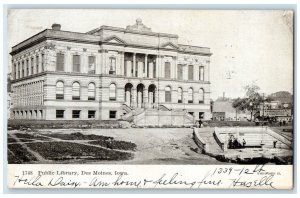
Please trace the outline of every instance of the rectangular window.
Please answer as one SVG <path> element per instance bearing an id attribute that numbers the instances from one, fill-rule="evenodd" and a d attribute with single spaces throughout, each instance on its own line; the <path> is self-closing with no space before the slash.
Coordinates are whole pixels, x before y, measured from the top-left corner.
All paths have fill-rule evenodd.
<path id="1" fill-rule="evenodd" d="M 116 117 L 116 111 L 109 111 L 109 118 L 111 119 L 115 119 Z"/>
<path id="2" fill-rule="evenodd" d="M 56 118 L 64 118 L 64 110 L 56 110 Z M 35 110 L 36 115 L 37 113 L 37 111 Z"/>
<path id="3" fill-rule="evenodd" d="M 26 76 L 25 75 L 24 68 L 25 70 L 24 66 L 25 68 L 24 64 L 24 60 L 22 63 L 22 77 Z"/>
<path id="4" fill-rule="evenodd" d="M 193 65 L 189 65 L 188 70 L 188 80 L 193 80 L 193 76 L 194 72 L 193 69 Z"/>
<path id="5" fill-rule="evenodd" d="M 26 63 L 26 75 L 29 76 L 30 74 L 29 73 L 29 69 L 30 65 L 29 64 L 29 60 L 27 58 Z"/>
<path id="6" fill-rule="evenodd" d="M 73 55 L 73 72 L 80 72 L 80 55 Z"/>
<path id="7" fill-rule="evenodd" d="M 15 63 L 14 65 L 14 79 L 16 79 L 17 71 L 17 67 Z"/>
<path id="8" fill-rule="evenodd" d="M 73 110 L 72 113 L 72 118 L 80 118 L 80 110 Z"/>
<path id="9" fill-rule="evenodd" d="M 165 78 L 170 79 L 171 77 L 171 73 L 170 70 L 171 72 L 170 67 L 171 67 L 170 62 L 165 62 Z"/>
<path id="10" fill-rule="evenodd" d="M 40 55 L 42 56 L 41 59 L 42 57 L 41 64 L 41 72 L 45 71 L 44 70 L 45 59 L 45 55 L 44 54 Z"/>
<path id="11" fill-rule="evenodd" d="M 180 65 L 176 66 L 178 67 L 177 72 L 177 76 L 179 80 L 183 80 L 183 65 L 178 64 Z"/>
<path id="12" fill-rule="evenodd" d="M 57 53 L 56 56 L 56 71 L 64 71 L 64 54 L 60 53 Z"/>
<path id="13" fill-rule="evenodd" d="M 31 61 L 31 75 L 35 74 L 34 73 L 34 58 L 32 56 Z"/>
<path id="14" fill-rule="evenodd" d="M 199 112 L 199 119 L 203 119 L 204 117 L 204 112 Z"/>
<path id="15" fill-rule="evenodd" d="M 36 73 L 40 72 L 39 71 L 39 56 L 37 54 L 36 59 Z"/>
<path id="16" fill-rule="evenodd" d="M 110 57 L 109 60 L 110 67 L 109 72 L 109 74 L 115 74 L 116 72 L 115 73 L 116 63 L 116 59 L 114 57 Z"/>
<path id="17" fill-rule="evenodd" d="M 200 81 L 204 81 L 204 67 L 202 66 L 200 66 L 199 71 L 199 79 Z"/>
<path id="18" fill-rule="evenodd" d="M 95 118 L 95 112 L 97 111 L 88 111 L 88 118 L 91 119 Z"/>
<path id="19" fill-rule="evenodd" d="M 91 74 L 95 74 L 95 56 L 89 56 L 88 59 L 88 73 Z"/>

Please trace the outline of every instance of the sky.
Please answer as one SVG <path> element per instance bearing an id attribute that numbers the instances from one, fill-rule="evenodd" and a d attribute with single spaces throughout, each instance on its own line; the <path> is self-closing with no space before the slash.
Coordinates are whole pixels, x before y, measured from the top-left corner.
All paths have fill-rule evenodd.
<path id="1" fill-rule="evenodd" d="M 239 97 L 243 97 L 245 93 L 243 86 L 254 83 L 261 88 L 260 92 L 267 94 L 279 91 L 288 91 L 293 93 L 293 13 L 288 11 L 280 10 L 259 11 L 199 10 L 106 10 L 102 9 L 94 10 L 45 10 L 30 10 L 19 9 L 15 10 L 9 10 L 8 17 L 8 48 L 11 52 L 11 47 L 33 35 L 47 28 L 50 29 L 53 23 L 59 23 L 64 31 L 85 32 L 104 25 L 126 28 L 127 25 L 134 25 L 137 18 L 141 18 L 144 25 L 151 28 L 153 32 L 170 33 L 179 35 L 178 43 L 183 44 L 194 45 L 204 47 L 209 47 L 212 53 L 210 67 L 211 93 L 211 98 L 214 99 L 224 95 L 232 98 Z"/>

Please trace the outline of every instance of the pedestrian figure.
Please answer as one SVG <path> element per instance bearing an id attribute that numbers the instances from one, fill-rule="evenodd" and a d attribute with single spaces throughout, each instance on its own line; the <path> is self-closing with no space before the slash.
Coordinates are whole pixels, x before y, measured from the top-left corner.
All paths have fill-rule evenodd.
<path id="1" fill-rule="evenodd" d="M 279 125 L 282 126 L 282 121 L 280 119 Z"/>
<path id="2" fill-rule="evenodd" d="M 276 148 L 276 145 L 277 141 L 273 141 L 273 147 Z"/>
<path id="3" fill-rule="evenodd" d="M 244 138 L 243 140 L 243 147 L 247 146 L 246 145 L 246 142 Z"/>
<path id="4" fill-rule="evenodd" d="M 199 128 L 202 128 L 202 120 L 200 118 L 199 123 Z"/>

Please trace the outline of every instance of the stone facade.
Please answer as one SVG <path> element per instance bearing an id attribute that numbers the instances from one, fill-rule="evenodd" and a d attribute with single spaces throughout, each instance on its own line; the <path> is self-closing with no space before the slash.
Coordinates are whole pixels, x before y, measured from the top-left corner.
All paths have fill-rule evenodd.
<path id="1" fill-rule="evenodd" d="M 184 109 L 196 118 L 210 119 L 210 89 L 209 68 L 211 52 L 209 48 L 178 44 L 178 36 L 173 34 L 155 33 L 148 28 L 138 19 L 134 25 L 123 28 L 104 26 L 85 33 L 70 32 L 60 30 L 60 26 L 56 23 L 51 29 L 47 29 L 25 40 L 12 48 L 12 98 L 11 119 L 44 119 L 48 120 L 65 119 L 93 119 L 104 120 L 121 118 L 124 113 L 124 108 L 135 109 L 154 109 L 160 106 L 171 110 Z"/>

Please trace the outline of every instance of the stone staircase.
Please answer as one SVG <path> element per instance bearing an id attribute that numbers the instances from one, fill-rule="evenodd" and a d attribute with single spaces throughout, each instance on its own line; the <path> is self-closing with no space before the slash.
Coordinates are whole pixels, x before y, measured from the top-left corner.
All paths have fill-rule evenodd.
<path id="1" fill-rule="evenodd" d="M 125 104 L 122 105 L 122 110 L 123 114 L 121 117 L 122 120 L 134 123 L 137 126 L 190 126 L 194 125 L 194 119 L 192 115 L 191 115 L 187 112 L 183 110 L 179 111 L 178 109 L 177 111 L 170 109 L 163 105 L 160 105 L 156 108 L 151 108 L 147 109 L 143 108 L 132 108 Z"/>
<path id="2" fill-rule="evenodd" d="M 194 138 L 196 142 L 197 145 L 204 150 L 205 153 L 211 156 L 217 156 L 223 154 L 224 151 L 222 149 L 219 145 L 214 136 L 214 131 L 207 128 L 194 128 Z"/>

